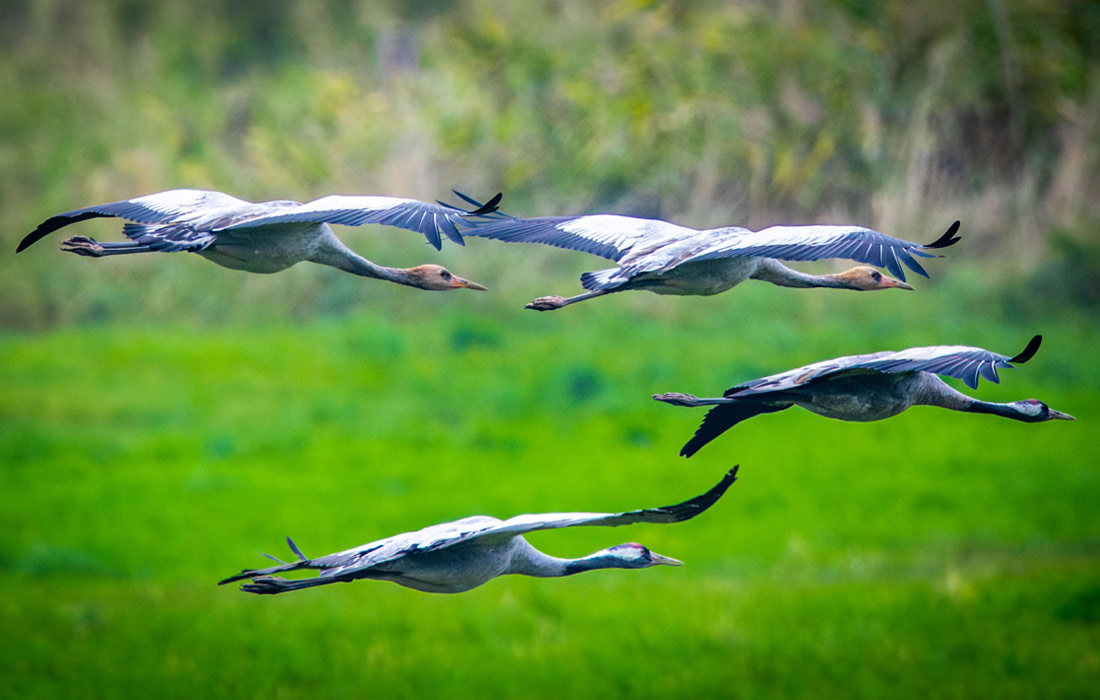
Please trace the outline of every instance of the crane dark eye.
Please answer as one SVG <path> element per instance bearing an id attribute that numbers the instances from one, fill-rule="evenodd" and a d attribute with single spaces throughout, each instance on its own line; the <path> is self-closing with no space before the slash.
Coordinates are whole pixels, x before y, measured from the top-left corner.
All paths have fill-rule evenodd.
<path id="1" fill-rule="evenodd" d="M 442 271 L 441 271 L 440 275 L 442 279 L 446 280 L 450 279 L 452 275 L 448 271 L 444 270 Z"/>
<path id="2" fill-rule="evenodd" d="M 882 278 L 882 274 L 877 271 L 876 271 L 872 273 L 872 278 L 876 281 L 880 281 Z"/>

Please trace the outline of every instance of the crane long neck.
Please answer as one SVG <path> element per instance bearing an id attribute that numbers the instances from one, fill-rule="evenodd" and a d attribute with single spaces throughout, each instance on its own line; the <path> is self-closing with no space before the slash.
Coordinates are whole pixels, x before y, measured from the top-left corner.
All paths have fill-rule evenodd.
<path id="1" fill-rule="evenodd" d="M 393 282 L 410 286 L 417 286 L 406 269 L 388 267 L 376 264 L 354 252 L 345 246 L 331 231 L 327 231 L 319 248 L 309 259 L 314 262 L 331 266 L 358 275 Z"/>
<path id="2" fill-rule="evenodd" d="M 769 258 L 760 258 L 756 268 L 751 277 L 781 286 L 796 288 L 815 288 L 819 287 L 840 288 L 851 288 L 851 284 L 846 280 L 833 274 L 815 275 L 801 272 L 788 267 L 777 260 Z"/>
<path id="3" fill-rule="evenodd" d="M 344 259 L 345 264 L 338 267 L 349 272 L 359 275 L 407 285 L 414 286 L 405 270 L 398 268 L 392 268 L 376 264 L 348 250 L 348 254 Z"/>
<path id="4" fill-rule="evenodd" d="M 513 554 L 510 573 L 539 577 L 561 577 L 604 568 L 622 568 L 616 564 L 617 560 L 601 552 L 575 559 L 566 559 L 554 557 L 541 552 L 522 539 L 518 538 L 521 544 Z"/>
<path id="5" fill-rule="evenodd" d="M 990 414 L 1013 419 L 1027 421 L 1028 417 L 1012 404 L 989 402 L 982 401 L 957 391 L 935 375 L 924 373 L 922 385 L 916 393 L 916 397 L 912 403 L 916 405 L 931 405 L 957 411 Z"/>

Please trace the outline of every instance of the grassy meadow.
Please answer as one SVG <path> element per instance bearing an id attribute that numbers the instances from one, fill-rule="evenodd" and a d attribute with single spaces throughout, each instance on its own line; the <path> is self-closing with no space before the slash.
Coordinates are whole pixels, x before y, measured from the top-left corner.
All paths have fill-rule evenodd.
<path id="1" fill-rule="evenodd" d="M 445 199 L 452 187 L 482 198 L 503 190 L 505 211 L 521 216 L 614 212 L 699 226 L 856 222 L 909 240 L 932 241 L 956 218 L 963 236 L 909 293 L 793 290 L 752 282 L 710 299 L 623 293 L 547 314 L 521 308 L 536 295 L 577 293 L 577 275 L 603 262 L 579 253 L 472 239 L 434 252 L 415 234 L 376 227 L 337 231 L 352 249 L 386 266 L 437 262 L 491 290 L 424 293 L 305 264 L 271 277 L 230 272 L 188 254 L 89 260 L 57 251 L 60 233 L 0 262 L 0 687 L 17 698 L 829 697 L 1094 698 L 1100 685 L 1100 474 L 1094 426 L 1100 413 L 1100 118 L 1100 13 L 1094 3 L 1033 0 L 757 2 L 282 0 L 259 3 L 13 0 L 0 6 L 0 249 L 7 251 L 51 213 L 177 187 L 219 189 L 253 201 L 357 193 Z M 249 596 L 216 581 L 286 553 L 286 535 L 313 557 L 469 514 L 620 510 L 673 504 L 708 490 L 735 463 L 740 479 L 711 511 L 689 523 L 537 532 L 529 540 L 552 555 L 573 557 L 637 540 L 686 567 L 594 572 L 555 581 L 506 576 L 460 596 L 431 595 L 365 580 L 272 597 Z M 989 401 L 1038 397 L 1079 420 L 1034 425 L 918 407 L 888 421 L 851 425 L 792 410 L 743 423 L 686 461 L 676 455 L 705 413 L 650 401 L 653 392 L 711 394 L 744 380 L 828 357 L 930 344 L 970 344 L 1013 355 L 1037 332 L 1046 339 L 1034 359 L 974 392 Z M 118 221 L 84 221 L 65 231 L 117 241 Z M 815 272 L 843 270 L 844 261 L 796 265 Z"/>

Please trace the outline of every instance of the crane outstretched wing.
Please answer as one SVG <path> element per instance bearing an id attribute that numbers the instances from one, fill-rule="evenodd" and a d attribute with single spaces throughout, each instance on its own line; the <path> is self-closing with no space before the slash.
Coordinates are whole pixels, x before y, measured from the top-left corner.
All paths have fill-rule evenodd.
<path id="1" fill-rule="evenodd" d="M 486 532 L 500 523 L 499 519 L 486 516 L 472 516 L 456 521 L 430 526 L 417 531 L 405 533 L 311 560 L 312 568 L 323 569 L 321 576 L 339 576 L 353 571 L 371 568 L 415 554 L 431 552 L 469 540 Z"/>
<path id="2" fill-rule="evenodd" d="M 912 256 L 935 257 L 927 251 L 947 247 L 958 241 L 957 232 L 960 224 L 957 220 L 938 240 L 926 245 L 917 244 L 861 227 L 816 225 L 806 226 L 776 226 L 723 239 L 692 256 L 690 262 L 729 257 L 753 256 L 793 261 L 807 261 L 831 258 L 844 258 L 886 268 L 900 280 L 906 280 L 902 263 L 918 274 L 928 278 L 927 272 Z"/>
<path id="3" fill-rule="evenodd" d="M 913 371 L 923 371 L 960 379 L 971 388 L 977 388 L 980 376 L 999 384 L 998 368 L 1012 368 L 1014 363 L 1024 363 L 1033 356 L 1041 344 L 1042 336 L 1037 334 L 1029 342 L 1026 348 L 1014 357 L 1010 357 L 979 348 L 966 346 L 935 346 L 911 348 L 905 350 L 844 357 L 824 361 L 741 384 L 728 390 L 724 396 L 736 397 L 798 388 L 816 380 L 846 372 L 874 371 L 887 373 Z"/>
<path id="4" fill-rule="evenodd" d="M 205 216 L 211 213 L 255 206 L 251 203 L 220 192 L 188 189 L 176 189 L 148 195 L 132 199 L 91 206 L 55 215 L 47 219 L 21 240 L 15 252 L 20 252 L 47 235 L 67 225 L 92 218 L 115 217 L 145 224 L 185 223 L 194 220 L 198 214 Z"/>
<path id="5" fill-rule="evenodd" d="M 592 254 L 617 262 L 638 246 L 655 246 L 697 235 L 699 231 L 660 220 L 605 214 L 571 217 L 553 217 L 519 218 L 485 224 L 467 232 L 468 236 L 482 237 L 509 242 L 533 242 Z"/>
<path id="6" fill-rule="evenodd" d="M 618 526 L 641 522 L 660 523 L 679 522 L 693 518 L 705 511 L 719 500 L 736 478 L 739 466 L 734 466 L 719 483 L 703 494 L 678 504 L 656 508 L 642 509 L 612 514 L 604 513 L 560 513 L 520 515 L 496 524 L 478 536 L 483 537 L 514 536 L 540 530 L 579 526 Z"/>
<path id="7" fill-rule="evenodd" d="M 495 212 L 502 196 L 499 192 L 484 205 L 472 210 L 466 210 L 453 206 L 410 199 L 384 196 L 357 196 L 331 195 L 303 204 L 295 204 L 235 219 L 229 223 L 211 226 L 214 231 L 233 230 L 288 223 L 322 223 L 355 226 L 367 224 L 382 224 L 419 232 L 437 249 L 441 249 L 441 233 L 462 246 L 463 238 L 459 225 L 470 226 L 470 220 Z"/>
<path id="8" fill-rule="evenodd" d="M 680 455 L 689 458 L 705 445 L 738 423 L 758 415 L 785 410 L 794 404 L 788 403 L 768 403 L 760 401 L 739 401 L 726 404 L 716 405 L 708 411 L 699 427 L 693 436 L 681 449 Z"/>

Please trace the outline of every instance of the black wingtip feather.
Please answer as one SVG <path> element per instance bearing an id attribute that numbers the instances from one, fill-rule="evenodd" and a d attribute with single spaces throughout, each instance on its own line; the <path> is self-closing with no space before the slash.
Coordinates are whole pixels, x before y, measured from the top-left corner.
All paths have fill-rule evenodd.
<path id="1" fill-rule="evenodd" d="M 483 206 L 481 203 L 465 194 L 456 190 L 452 189 L 452 193 L 454 194 L 469 204 L 473 205 L 475 208 Z M 444 203 L 440 201 L 439 203 L 445 206 L 451 206 Z"/>
<path id="2" fill-rule="evenodd" d="M 103 217 L 107 215 L 92 212 L 84 212 L 73 216 L 59 215 L 48 218 L 21 240 L 16 249 L 16 253 L 21 252 L 49 234 L 68 225 L 92 218 Z"/>
<path id="3" fill-rule="evenodd" d="M 502 199 L 502 192 L 499 192 L 481 207 L 469 213 L 471 216 L 482 215 L 491 213 L 497 211 L 497 210 Z"/>
<path id="4" fill-rule="evenodd" d="M 1032 358 L 1040 347 L 1042 340 L 1042 335 L 1035 335 L 1029 342 L 1025 349 L 1014 357 L 1009 359 L 1009 363 L 1022 363 L 1026 362 Z"/>
<path id="5" fill-rule="evenodd" d="M 681 449 L 679 454 L 686 458 L 690 458 L 704 446 L 740 421 L 742 410 L 737 404 L 720 404 L 710 409 L 693 436 Z"/>
<path id="6" fill-rule="evenodd" d="M 933 249 L 939 249 L 948 247 L 958 242 L 961 238 L 955 235 L 958 231 L 961 225 L 960 221 L 956 220 L 941 237 L 932 243 L 923 246 L 924 248 Z"/>
<path id="7" fill-rule="evenodd" d="M 46 235 L 46 233 L 39 233 L 39 231 L 42 227 L 41 226 L 23 238 L 18 245 L 15 252 L 17 253 L 21 252 Z"/>
<path id="8" fill-rule="evenodd" d="M 496 212 L 502 199 L 502 193 L 499 192 L 483 204 L 475 199 L 456 190 L 452 190 L 453 193 L 469 204 L 475 206 L 474 210 L 464 211 L 464 216 L 482 216 Z M 441 201 L 437 200 L 441 204 L 445 206 L 452 206 Z"/>
<path id="9" fill-rule="evenodd" d="M 706 510 L 719 500 L 736 479 L 740 465 L 736 465 L 730 469 L 720 482 L 703 494 L 679 504 L 664 507 L 659 509 L 675 517 L 677 522 L 692 518 Z"/>

